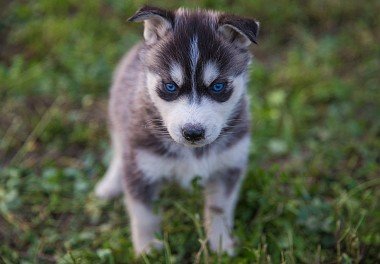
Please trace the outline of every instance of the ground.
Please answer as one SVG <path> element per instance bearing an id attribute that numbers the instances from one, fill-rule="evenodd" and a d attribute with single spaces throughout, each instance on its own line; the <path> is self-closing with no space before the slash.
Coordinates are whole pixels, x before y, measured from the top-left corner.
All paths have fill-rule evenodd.
<path id="1" fill-rule="evenodd" d="M 171 185 L 166 188 L 159 203 L 164 209 L 163 231 L 164 251 L 137 259 L 133 257 L 128 222 L 121 199 L 105 202 L 96 199 L 93 194 L 94 183 L 104 174 L 110 158 L 110 147 L 106 121 L 107 100 L 112 71 L 121 55 L 142 37 L 142 26 L 125 22 L 144 1 L 116 0 L 66 0 L 12 1 L 2 0 L 0 15 L 0 263 L 305 263 L 379 263 L 380 259 L 380 116 L 380 25 L 378 17 L 379 1 L 330 0 L 292 1 L 236 0 L 152 1 L 160 7 L 197 6 L 228 11 L 257 18 L 262 24 L 258 45 L 251 48 L 256 57 L 250 70 L 251 80 L 249 84 L 253 129 L 249 170 L 239 200 L 236 215 L 235 234 L 239 240 L 239 250 L 234 258 L 214 255 L 206 248 L 202 219 L 202 191 L 195 181 L 190 193 Z"/>

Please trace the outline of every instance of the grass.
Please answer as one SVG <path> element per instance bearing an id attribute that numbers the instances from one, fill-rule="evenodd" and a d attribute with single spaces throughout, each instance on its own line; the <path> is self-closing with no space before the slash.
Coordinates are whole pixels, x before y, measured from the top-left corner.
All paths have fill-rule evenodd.
<path id="1" fill-rule="evenodd" d="M 0 17 L 0 263 L 295 263 L 378 263 L 380 259 L 380 164 L 380 59 L 380 26 L 378 18 L 379 2 L 374 0 L 364 1 L 292 1 L 280 0 L 269 4 L 265 0 L 247 1 L 156 1 L 152 3 L 163 7 L 196 6 L 225 10 L 259 18 L 262 26 L 259 45 L 254 47 L 255 60 L 251 68 L 250 94 L 252 98 L 253 132 L 249 171 L 242 190 L 236 214 L 235 234 L 241 242 L 236 257 L 216 256 L 207 249 L 202 223 L 202 190 L 196 183 L 190 193 L 171 186 L 166 187 L 159 203 L 164 208 L 163 233 L 161 238 L 165 243 L 165 250 L 136 260 L 133 255 L 128 222 L 121 199 L 105 202 L 95 199 L 92 192 L 95 183 L 104 173 L 110 158 L 109 141 L 106 126 L 107 94 L 112 72 L 120 56 L 142 37 L 141 26 L 126 23 L 126 19 L 144 2 L 125 0 L 96 0 L 68 1 L 54 0 L 24 1 L 2 1 Z"/>

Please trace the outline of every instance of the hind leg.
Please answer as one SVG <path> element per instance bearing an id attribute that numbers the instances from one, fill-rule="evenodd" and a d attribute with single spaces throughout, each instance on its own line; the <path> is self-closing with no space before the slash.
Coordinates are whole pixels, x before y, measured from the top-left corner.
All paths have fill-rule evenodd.
<path id="1" fill-rule="evenodd" d="M 123 150 L 121 146 L 123 146 L 121 137 L 116 131 L 112 131 L 111 138 L 112 136 L 112 143 L 113 155 L 109 166 L 105 175 L 97 184 L 95 188 L 95 193 L 97 197 L 104 199 L 109 199 L 113 198 L 117 196 L 123 192 L 123 185 L 122 180 L 124 173 L 125 167 L 125 163 L 123 155 Z"/>

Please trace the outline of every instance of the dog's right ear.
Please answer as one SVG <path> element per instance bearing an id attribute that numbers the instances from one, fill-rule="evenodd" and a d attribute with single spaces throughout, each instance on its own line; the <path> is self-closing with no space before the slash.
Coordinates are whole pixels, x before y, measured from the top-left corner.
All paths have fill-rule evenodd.
<path id="1" fill-rule="evenodd" d="M 173 27 L 174 21 L 174 12 L 165 10 L 159 8 L 148 6 L 144 6 L 136 12 L 133 16 L 128 19 L 128 21 L 135 22 L 139 22 L 144 21 L 144 38 L 147 44 L 150 45 L 156 43 L 160 39 L 164 37 Z"/>

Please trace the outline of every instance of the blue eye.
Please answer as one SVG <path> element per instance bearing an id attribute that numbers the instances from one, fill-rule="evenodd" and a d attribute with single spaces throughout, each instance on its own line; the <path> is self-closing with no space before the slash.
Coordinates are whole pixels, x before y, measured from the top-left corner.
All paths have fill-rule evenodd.
<path id="1" fill-rule="evenodd" d="M 218 93 L 222 91 L 223 91 L 224 87 L 225 89 L 225 84 L 223 83 L 216 83 L 212 85 L 212 91 L 216 93 Z"/>
<path id="2" fill-rule="evenodd" d="M 165 90 L 170 93 L 172 93 L 176 92 L 177 88 L 177 86 L 173 83 L 166 83 L 165 86 Z"/>

